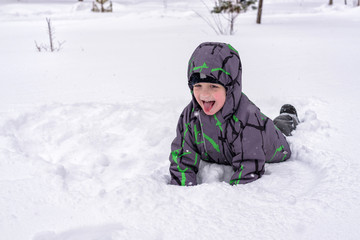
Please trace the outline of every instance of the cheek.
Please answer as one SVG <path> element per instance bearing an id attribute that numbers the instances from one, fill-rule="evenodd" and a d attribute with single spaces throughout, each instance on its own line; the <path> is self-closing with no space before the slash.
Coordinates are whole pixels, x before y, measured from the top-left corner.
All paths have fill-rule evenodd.
<path id="1" fill-rule="evenodd" d="M 226 95 L 222 92 L 219 92 L 214 95 L 214 96 L 216 100 L 219 104 L 224 104 L 226 99 Z"/>
<path id="2" fill-rule="evenodd" d="M 200 96 L 199 91 L 195 91 L 194 89 L 193 94 L 194 96 L 198 103 L 199 103 L 199 94 Z"/>

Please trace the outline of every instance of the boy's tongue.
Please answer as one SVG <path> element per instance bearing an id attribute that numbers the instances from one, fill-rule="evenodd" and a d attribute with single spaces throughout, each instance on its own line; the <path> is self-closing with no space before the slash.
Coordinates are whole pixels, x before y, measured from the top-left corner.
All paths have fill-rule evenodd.
<path id="1" fill-rule="evenodd" d="M 213 106 L 215 102 L 216 101 L 211 101 L 207 102 L 205 101 L 203 102 L 204 110 L 207 112 L 209 112 Z"/>

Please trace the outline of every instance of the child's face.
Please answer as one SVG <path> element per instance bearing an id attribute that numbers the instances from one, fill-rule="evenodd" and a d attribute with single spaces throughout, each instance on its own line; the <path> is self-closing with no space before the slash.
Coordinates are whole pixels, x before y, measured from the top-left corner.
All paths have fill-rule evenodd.
<path id="1" fill-rule="evenodd" d="M 198 103 L 206 114 L 209 115 L 213 115 L 217 113 L 224 105 L 226 98 L 226 91 L 224 87 L 223 86 L 219 84 L 209 83 L 203 82 L 205 83 L 196 83 L 193 87 L 193 93 Z"/>

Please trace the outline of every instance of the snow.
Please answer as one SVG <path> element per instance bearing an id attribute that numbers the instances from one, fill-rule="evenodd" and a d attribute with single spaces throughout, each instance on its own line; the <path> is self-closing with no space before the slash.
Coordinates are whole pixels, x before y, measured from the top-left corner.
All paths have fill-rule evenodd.
<path id="1" fill-rule="evenodd" d="M 0 2 L 0 240 L 91 240 L 150 239 L 359 239 L 360 200 L 359 163 L 356 151 L 360 148 L 357 125 L 360 119 L 359 104 L 360 9 L 337 1 L 333 7 L 329 7 L 319 0 L 279 0 L 265 1 L 262 25 L 255 25 L 256 11 L 251 11 L 239 17 L 236 24 L 238 32 L 233 36 L 217 36 L 206 23 L 193 12 L 207 14 L 200 1 L 171 0 L 165 10 L 162 1 L 114 1 L 114 13 L 104 14 L 90 12 L 91 2 L 30 0 L 8 0 Z M 199 177 L 200 185 L 192 187 L 180 187 L 168 185 L 170 177 L 168 172 L 170 147 L 179 115 L 191 98 L 186 82 L 187 61 L 195 47 L 202 41 L 219 41 L 231 43 L 239 52 L 243 63 L 243 91 L 270 117 L 276 117 L 282 103 L 292 103 L 297 107 L 301 123 L 293 136 L 288 138 L 293 154 L 292 159 L 280 164 L 267 164 L 265 176 L 250 184 L 233 187 L 228 184 L 232 171 L 231 167 L 201 162 Z M 45 17 L 52 19 L 57 41 L 66 41 L 61 52 L 36 52 L 35 42 L 47 44 Z"/>

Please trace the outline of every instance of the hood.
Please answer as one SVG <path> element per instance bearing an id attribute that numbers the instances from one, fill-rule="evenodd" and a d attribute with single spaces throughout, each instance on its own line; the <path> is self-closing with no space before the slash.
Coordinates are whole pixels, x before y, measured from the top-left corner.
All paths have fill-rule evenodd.
<path id="1" fill-rule="evenodd" d="M 189 63 L 187 76 L 189 81 L 192 74 L 195 73 L 202 73 L 215 79 L 221 83 L 226 89 L 226 100 L 221 112 L 222 117 L 225 119 L 232 116 L 236 111 L 240 103 L 242 87 L 241 76 L 242 70 L 240 58 L 237 51 L 229 44 L 214 42 L 206 42 L 201 44 L 196 48 L 191 57 Z M 194 105 L 200 107 L 198 104 L 193 96 Z"/>

